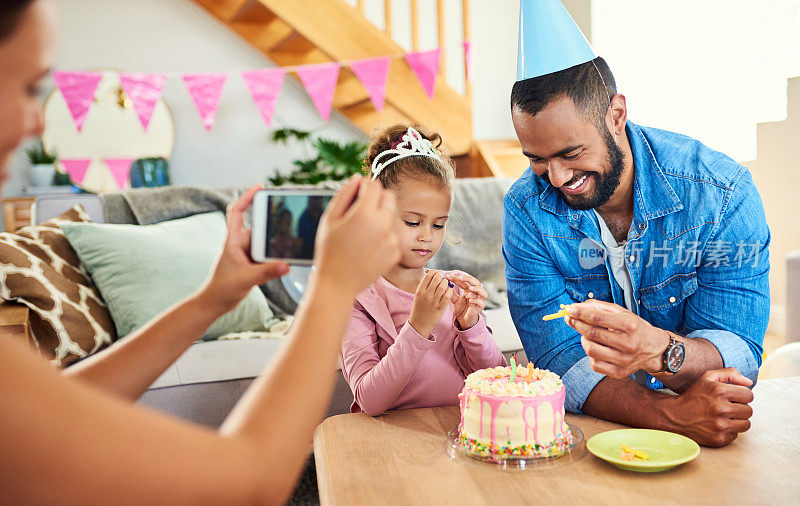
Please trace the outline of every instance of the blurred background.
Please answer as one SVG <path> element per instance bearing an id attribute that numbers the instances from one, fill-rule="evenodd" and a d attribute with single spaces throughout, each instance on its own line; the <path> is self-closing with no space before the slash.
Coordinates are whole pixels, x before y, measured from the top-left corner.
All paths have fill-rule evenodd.
<path id="1" fill-rule="evenodd" d="M 33 162 L 48 162 L 19 150 L 3 197 L 24 199 L 54 191 L 117 191 L 137 185 L 243 186 L 281 178 L 304 167 L 313 172 L 307 181 L 316 181 L 324 164 L 350 163 L 341 173 L 358 170 L 357 160 L 372 128 L 402 120 L 422 123 L 442 133 L 458 164 L 459 176 L 518 176 L 527 165 L 516 143 L 509 110 L 509 93 L 515 78 L 519 1 L 515 0 L 319 0 L 317 12 L 293 12 L 292 3 L 263 0 L 59 0 L 58 70 L 104 70 L 103 80 L 81 133 L 75 130 L 65 104 L 52 82 L 46 84 L 47 118 L 44 145 L 62 158 L 91 158 L 84 184 L 58 190 L 34 171 Z M 784 333 L 787 310 L 787 255 L 800 247 L 800 224 L 794 204 L 800 167 L 800 0 L 563 0 L 599 56 L 607 59 L 626 98 L 631 121 L 689 135 L 749 166 L 761 192 L 772 234 L 772 331 Z M 324 120 L 299 80 L 290 74 L 282 85 L 271 123 L 267 127 L 238 71 L 342 61 L 330 119 Z M 149 129 L 145 133 L 119 88 L 117 71 L 169 73 Z M 378 114 L 346 65 L 349 60 L 377 54 L 392 55 L 385 109 Z M 206 130 L 180 76 L 184 72 L 224 72 L 228 75 L 212 129 Z M 430 99 L 402 61 L 402 54 L 438 48 L 442 51 L 435 95 Z M 128 180 L 114 178 L 101 160 L 108 157 L 157 160 L 133 165 Z M 470 44 L 474 78 L 469 80 L 464 41 Z M 5 228 L 15 228 L 13 208 L 6 205 Z"/>

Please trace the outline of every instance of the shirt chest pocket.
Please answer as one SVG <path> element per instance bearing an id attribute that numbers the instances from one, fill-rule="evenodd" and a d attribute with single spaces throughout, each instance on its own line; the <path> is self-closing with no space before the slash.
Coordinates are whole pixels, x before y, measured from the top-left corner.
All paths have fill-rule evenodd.
<path id="1" fill-rule="evenodd" d="M 697 282 L 695 272 L 685 274 L 677 274 L 660 283 L 641 289 L 641 306 L 649 315 L 648 321 L 658 327 L 666 330 L 677 331 L 683 321 L 683 309 L 687 298 L 697 291 Z"/>
<path id="2" fill-rule="evenodd" d="M 610 284 L 607 276 L 590 274 L 576 278 L 565 278 L 566 292 L 577 302 L 582 302 L 591 299 L 602 300 L 607 301 L 611 300 Z"/>

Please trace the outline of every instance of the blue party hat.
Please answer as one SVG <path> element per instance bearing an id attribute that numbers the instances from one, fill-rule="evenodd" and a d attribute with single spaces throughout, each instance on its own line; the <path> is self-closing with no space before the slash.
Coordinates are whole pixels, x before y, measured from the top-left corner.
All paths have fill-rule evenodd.
<path id="1" fill-rule="evenodd" d="M 521 0 L 520 9 L 519 40 L 517 74 L 518 81 L 553 73 L 594 59 L 596 56 L 590 45 L 560 0 Z"/>

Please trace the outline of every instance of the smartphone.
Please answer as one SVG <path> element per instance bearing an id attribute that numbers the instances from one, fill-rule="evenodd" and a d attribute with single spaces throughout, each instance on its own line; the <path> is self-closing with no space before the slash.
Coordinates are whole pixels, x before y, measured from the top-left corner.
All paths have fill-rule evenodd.
<path id="1" fill-rule="evenodd" d="M 327 206 L 335 194 L 335 190 L 271 189 L 259 191 L 255 194 L 252 209 L 251 257 L 254 261 L 263 262 L 274 260 L 282 260 L 295 265 L 312 265 L 316 235 L 321 217 Z"/>

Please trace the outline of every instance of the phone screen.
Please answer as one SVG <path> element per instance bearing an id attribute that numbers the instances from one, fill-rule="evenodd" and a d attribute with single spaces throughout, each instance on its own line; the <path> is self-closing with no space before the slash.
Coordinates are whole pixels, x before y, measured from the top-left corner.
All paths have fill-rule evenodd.
<path id="1" fill-rule="evenodd" d="M 267 198 L 267 218 L 265 252 L 266 258 L 281 258 L 288 259 L 313 260 L 315 239 L 321 216 L 333 196 L 300 194 L 296 195 L 286 194 L 270 194 Z"/>

